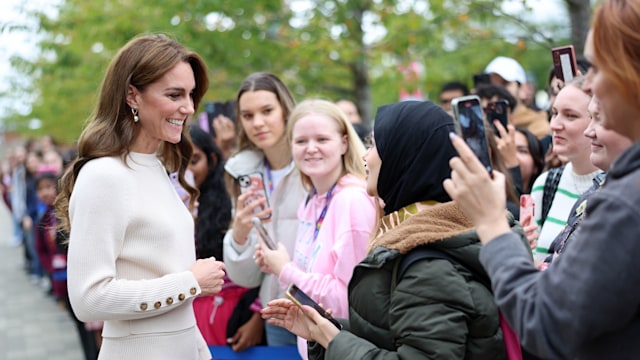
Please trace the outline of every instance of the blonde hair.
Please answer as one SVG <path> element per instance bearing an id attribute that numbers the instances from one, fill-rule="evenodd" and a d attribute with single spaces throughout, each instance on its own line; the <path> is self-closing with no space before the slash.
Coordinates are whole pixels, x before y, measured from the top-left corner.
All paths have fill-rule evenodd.
<path id="1" fill-rule="evenodd" d="M 125 100 L 130 85 L 142 91 L 162 77 L 180 62 L 187 62 L 193 70 L 196 86 L 192 95 L 194 108 L 198 108 L 200 101 L 208 89 L 209 83 L 206 65 L 199 55 L 187 49 L 175 40 L 161 34 L 136 36 L 120 49 L 107 68 L 103 81 L 96 106 L 79 138 L 77 158 L 71 163 L 60 181 L 60 192 L 55 202 L 56 212 L 61 221 L 61 228 L 70 231 L 68 208 L 70 197 L 77 177 L 82 167 L 90 160 L 101 157 L 118 156 L 125 159 L 140 129 L 134 122 L 130 107 Z M 186 182 L 184 178 L 193 150 L 187 126 L 182 129 L 181 141 L 176 144 L 163 143 L 159 150 L 159 156 L 169 172 L 178 172 L 178 178 L 180 183 L 190 195 L 191 207 L 198 196 L 198 190 Z"/>
<path id="2" fill-rule="evenodd" d="M 614 86 L 621 94 L 628 104 L 640 109 L 640 5 L 639 1 L 615 0 L 603 1 L 594 16 L 593 29 L 594 63 L 599 69 L 607 74 Z"/>
<path id="3" fill-rule="evenodd" d="M 363 179 L 365 178 L 365 172 L 363 156 L 365 152 L 365 148 L 350 122 L 342 110 L 334 103 L 329 101 L 318 99 L 309 99 L 302 102 L 295 107 L 291 115 L 287 124 L 287 136 L 289 143 L 291 143 L 293 132 L 293 128 L 296 122 L 303 117 L 310 114 L 318 114 L 326 116 L 334 121 L 337 125 L 339 135 L 347 137 L 347 149 L 345 153 L 342 157 L 343 171 L 342 175 L 351 174 Z M 313 187 L 311 180 L 307 175 L 301 172 L 300 174 L 303 185 L 307 190 L 311 190 Z"/>

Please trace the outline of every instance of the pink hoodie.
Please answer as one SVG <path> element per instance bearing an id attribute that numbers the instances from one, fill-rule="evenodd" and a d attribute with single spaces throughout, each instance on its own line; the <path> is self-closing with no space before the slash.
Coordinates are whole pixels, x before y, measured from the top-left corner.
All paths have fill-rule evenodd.
<path id="1" fill-rule="evenodd" d="M 334 317 L 348 318 L 348 305 L 347 288 L 354 268 L 366 255 L 366 251 L 376 220 L 376 211 L 375 200 L 367 194 L 365 181 L 348 174 L 341 178 L 334 190 L 323 222 L 315 242 L 313 237 L 316 221 L 326 203 L 326 194 L 312 197 L 300 205 L 298 212 L 298 226 L 293 261 L 285 265 L 279 276 L 280 286 L 284 289 L 293 283 L 326 309 L 332 309 Z"/>

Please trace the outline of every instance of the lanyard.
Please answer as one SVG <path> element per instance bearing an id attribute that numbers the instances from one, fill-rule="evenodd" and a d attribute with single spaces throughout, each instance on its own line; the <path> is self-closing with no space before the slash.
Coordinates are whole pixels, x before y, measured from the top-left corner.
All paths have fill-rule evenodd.
<path id="1" fill-rule="evenodd" d="M 271 196 L 274 190 L 274 186 L 273 179 L 269 163 L 268 163 L 266 156 L 264 160 L 265 173 L 266 173 L 269 196 Z"/>
<path id="2" fill-rule="evenodd" d="M 314 230 L 313 240 L 314 242 L 317 238 L 319 233 L 319 231 L 322 225 L 327 212 L 328 208 L 332 195 L 332 193 L 337 184 L 338 183 L 334 183 L 327 193 L 325 206 L 323 208 L 320 214 L 320 215 L 316 221 L 315 229 Z M 317 191 L 314 187 L 312 195 L 313 196 L 317 195 Z"/>

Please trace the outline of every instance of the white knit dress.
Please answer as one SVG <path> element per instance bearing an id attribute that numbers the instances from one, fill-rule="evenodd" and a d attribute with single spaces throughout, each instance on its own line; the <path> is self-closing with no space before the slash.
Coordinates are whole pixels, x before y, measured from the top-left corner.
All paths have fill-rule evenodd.
<path id="1" fill-rule="evenodd" d="M 175 191 L 163 166 L 155 154 L 130 153 L 126 165 L 120 158 L 108 157 L 91 160 L 80 171 L 71 196 L 69 210 L 71 226 L 68 261 L 68 283 L 70 300 L 75 314 L 83 321 L 104 320 L 103 341 L 99 356 L 100 360 L 187 359 L 210 359 L 211 355 L 195 323 L 192 305 L 193 298 L 201 293 L 194 275 L 189 270 L 196 260 L 193 237 L 194 226 L 193 219 Z"/>

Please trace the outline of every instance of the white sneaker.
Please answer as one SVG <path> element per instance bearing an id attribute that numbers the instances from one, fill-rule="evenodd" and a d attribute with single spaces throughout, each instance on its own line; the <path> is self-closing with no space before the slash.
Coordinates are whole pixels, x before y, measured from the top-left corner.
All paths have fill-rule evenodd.
<path id="1" fill-rule="evenodd" d="M 51 282 L 48 276 L 43 276 L 40 281 L 40 287 L 45 291 L 49 291 L 51 288 Z"/>
<path id="2" fill-rule="evenodd" d="M 41 278 L 38 276 L 34 274 L 31 274 L 29 277 L 29 279 L 30 283 L 35 285 L 41 283 Z"/>

